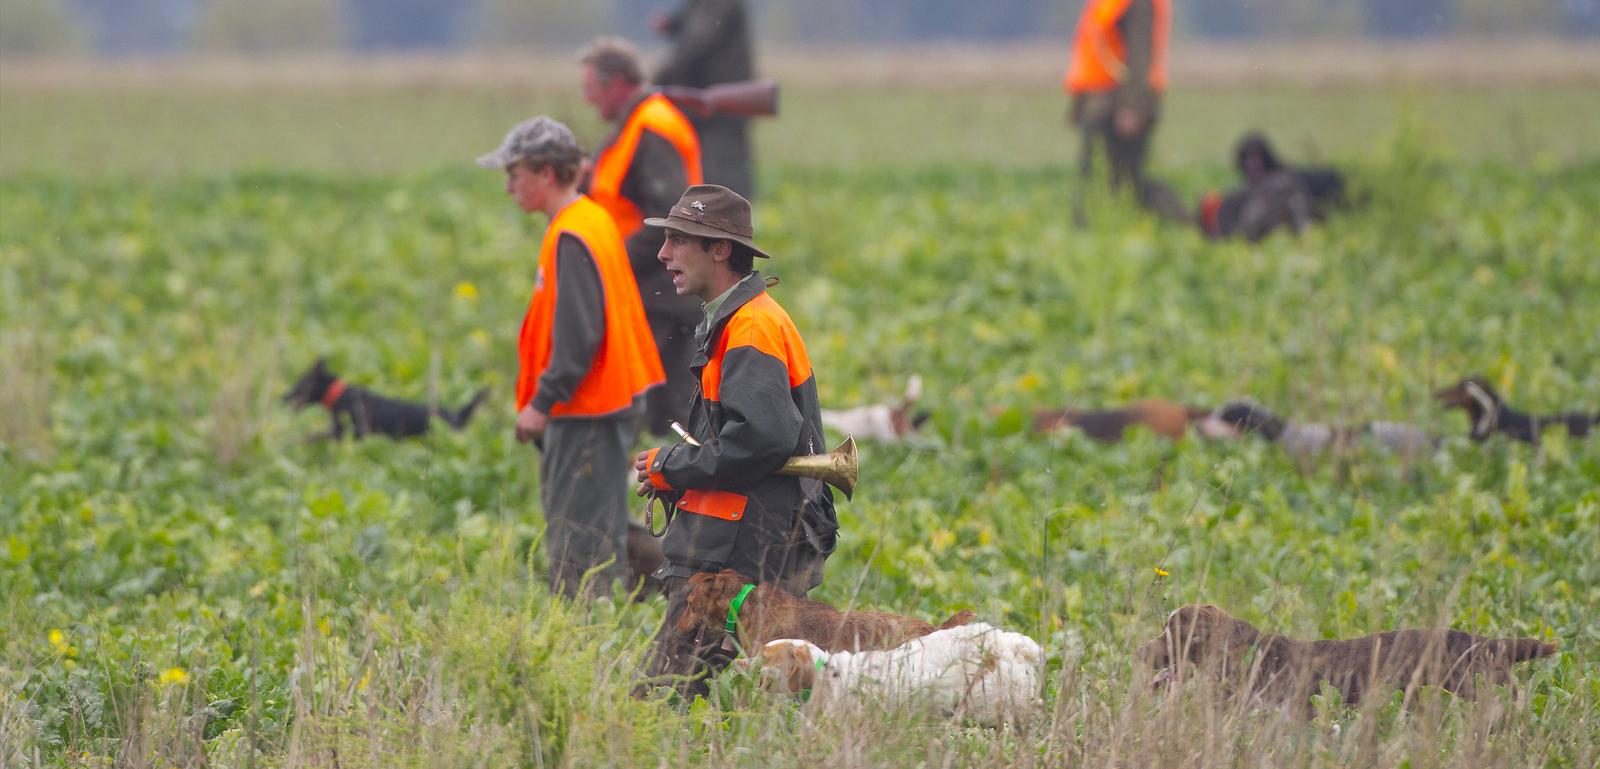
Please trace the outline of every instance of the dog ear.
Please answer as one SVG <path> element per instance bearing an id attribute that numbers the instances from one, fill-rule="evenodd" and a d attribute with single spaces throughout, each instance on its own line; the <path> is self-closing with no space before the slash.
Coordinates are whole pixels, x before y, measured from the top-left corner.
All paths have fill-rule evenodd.
<path id="1" fill-rule="evenodd" d="M 313 371 L 324 373 L 328 372 L 327 363 L 327 358 L 319 356 L 315 361 L 313 365 Z"/>
<path id="2" fill-rule="evenodd" d="M 688 580 L 684 608 L 678 616 L 675 625 L 678 632 L 684 634 L 692 633 L 701 625 L 707 622 L 710 610 L 708 606 L 716 600 L 711 594 L 714 590 L 713 581 L 715 574 L 702 572 L 692 575 Z"/>

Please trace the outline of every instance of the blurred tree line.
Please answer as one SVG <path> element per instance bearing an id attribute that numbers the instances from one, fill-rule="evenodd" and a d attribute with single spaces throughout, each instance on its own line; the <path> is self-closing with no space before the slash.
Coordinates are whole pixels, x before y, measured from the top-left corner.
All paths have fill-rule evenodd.
<path id="1" fill-rule="evenodd" d="M 649 39 L 646 21 L 651 12 L 675 6 L 679 0 L 0 0 L 0 56 L 91 52 L 107 55 L 187 51 L 288 52 L 319 51 L 451 50 L 473 47 L 576 46 L 593 34 L 613 32 L 639 40 Z M 1337 37 L 1417 38 L 1446 35 L 1549 34 L 1600 35 L 1600 0 L 1174 0 L 1178 35 L 1206 39 Z M 749 0 L 759 33 L 764 40 L 798 43 L 887 43 L 933 41 L 1067 40 L 1083 0 Z"/>

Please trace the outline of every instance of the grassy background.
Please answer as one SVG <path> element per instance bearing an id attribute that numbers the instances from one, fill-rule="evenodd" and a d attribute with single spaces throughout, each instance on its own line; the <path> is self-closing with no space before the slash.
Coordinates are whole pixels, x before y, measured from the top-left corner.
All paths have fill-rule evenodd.
<path id="1" fill-rule="evenodd" d="M 890 398 L 921 372 L 936 416 L 922 444 L 865 449 L 861 494 L 841 507 L 845 536 L 818 597 L 933 617 L 964 607 L 1044 641 L 1052 661 L 1047 712 L 1013 730 L 979 730 L 912 713 L 811 713 L 728 680 L 712 702 L 683 707 L 625 696 L 661 602 L 563 605 L 544 594 L 534 454 L 511 441 L 508 396 L 537 223 L 514 212 L 497 176 L 464 166 L 528 111 L 548 109 L 594 139 L 600 128 L 565 87 L 272 83 L 246 88 L 0 81 L 0 626 L 0 757 L 4 763 L 239 766 L 966 765 L 1592 766 L 1600 756 L 1600 563 L 1600 441 L 1468 445 L 1464 420 L 1429 403 L 1429 389 L 1480 371 L 1533 411 L 1600 406 L 1600 229 L 1593 90 L 1567 85 L 1509 88 L 1209 86 L 1172 95 L 1158 141 L 1156 168 L 1190 194 L 1228 181 L 1227 154 L 1239 130 L 1267 126 L 1289 155 L 1342 161 L 1371 196 L 1367 208 L 1303 238 L 1220 245 L 1091 200 L 1092 226 L 1074 229 L 1066 215 L 1075 146 L 1054 91 L 978 83 L 810 84 L 788 90 L 783 119 L 762 125 L 760 227 L 783 282 L 775 291 L 805 332 L 826 405 Z M 1208 709 L 1200 696 L 1146 697 L 1127 654 L 1175 604 L 1211 600 L 1264 627 L 1303 637 L 1352 636 L 1403 625 L 1437 625 L 1558 640 L 1561 658 L 1522 669 L 1523 692 L 1470 704 L 1431 696 L 1408 713 L 1383 700 L 1302 726 L 1266 713 Z M 1434 459 L 1410 469 L 1376 452 L 1299 466 L 1261 443 L 1169 445 L 1141 432 L 1117 448 L 1023 432 L 1032 407 L 1111 404 L 1157 394 L 1204 405 L 1247 394 L 1296 419 L 1404 419 L 1454 437 Z M 499 399 L 465 431 L 407 443 L 303 444 L 326 417 L 283 412 L 275 398 L 320 353 L 351 379 L 395 395 L 457 402 L 487 383 Z"/>

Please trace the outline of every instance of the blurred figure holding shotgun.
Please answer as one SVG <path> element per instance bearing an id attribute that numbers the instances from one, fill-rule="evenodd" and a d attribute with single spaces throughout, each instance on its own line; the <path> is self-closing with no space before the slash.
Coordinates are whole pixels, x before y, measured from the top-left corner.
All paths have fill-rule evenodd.
<path id="1" fill-rule="evenodd" d="M 670 423 L 688 419 L 687 408 L 693 393 L 693 380 L 689 370 L 695 324 L 701 319 L 699 307 L 692 297 L 678 296 L 656 256 L 662 244 L 661 230 L 643 227 L 644 218 L 664 216 L 687 187 L 702 182 L 700 142 L 693 126 L 672 100 L 644 84 L 639 57 L 632 45 L 619 38 L 601 36 L 581 52 L 584 98 L 615 128 L 596 151 L 586 193 L 610 213 L 626 243 L 627 252 L 666 377 L 666 386 L 654 390 L 647 398 L 645 419 L 650 432 L 657 436 L 670 435 Z"/>
<path id="2" fill-rule="evenodd" d="M 704 693 L 703 675 L 726 663 L 722 633 L 709 637 L 677 630 L 677 618 L 684 612 L 689 577 L 699 572 L 734 569 L 754 583 L 772 582 L 800 597 L 821 582 L 824 562 L 834 549 L 838 525 L 831 491 L 822 480 L 780 473 L 791 458 L 825 453 L 817 388 L 803 339 L 785 310 L 768 294 L 766 281 L 754 268 L 755 259 L 770 256 L 754 244 L 750 204 L 731 190 L 715 185 L 698 185 L 687 190 L 666 217 L 646 220 L 646 226 L 664 228 L 666 238 L 659 257 L 679 293 L 703 303 L 704 319 L 697 329 L 695 369 L 700 385 L 687 431 L 691 440 L 638 453 L 635 462 L 640 495 L 651 494 L 677 508 L 662 542 L 667 562 L 656 574 L 665 580 L 668 608 L 648 659 L 646 674 L 658 683 L 675 683 L 683 693 Z"/>
<path id="3" fill-rule="evenodd" d="M 744 0 L 682 0 L 681 5 L 669 13 L 658 13 L 651 21 L 656 32 L 671 41 L 672 49 L 655 74 L 654 82 L 661 86 L 683 86 L 696 89 L 749 80 L 754 77 L 753 46 Z M 701 138 L 705 181 L 728 187 L 747 199 L 754 199 L 755 192 L 747 117 L 731 112 L 716 114 L 690 112 L 690 118 Z"/>

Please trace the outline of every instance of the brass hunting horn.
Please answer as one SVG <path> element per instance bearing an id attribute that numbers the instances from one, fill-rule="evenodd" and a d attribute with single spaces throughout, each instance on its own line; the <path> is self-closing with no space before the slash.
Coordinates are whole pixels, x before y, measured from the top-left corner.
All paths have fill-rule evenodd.
<path id="1" fill-rule="evenodd" d="M 825 454 L 791 456 L 775 474 L 814 478 L 837 488 L 850 500 L 858 479 L 859 467 L 857 448 L 852 436 L 848 436 L 841 444 Z M 702 445 L 676 421 L 670 425 L 683 441 L 694 446 Z"/>

